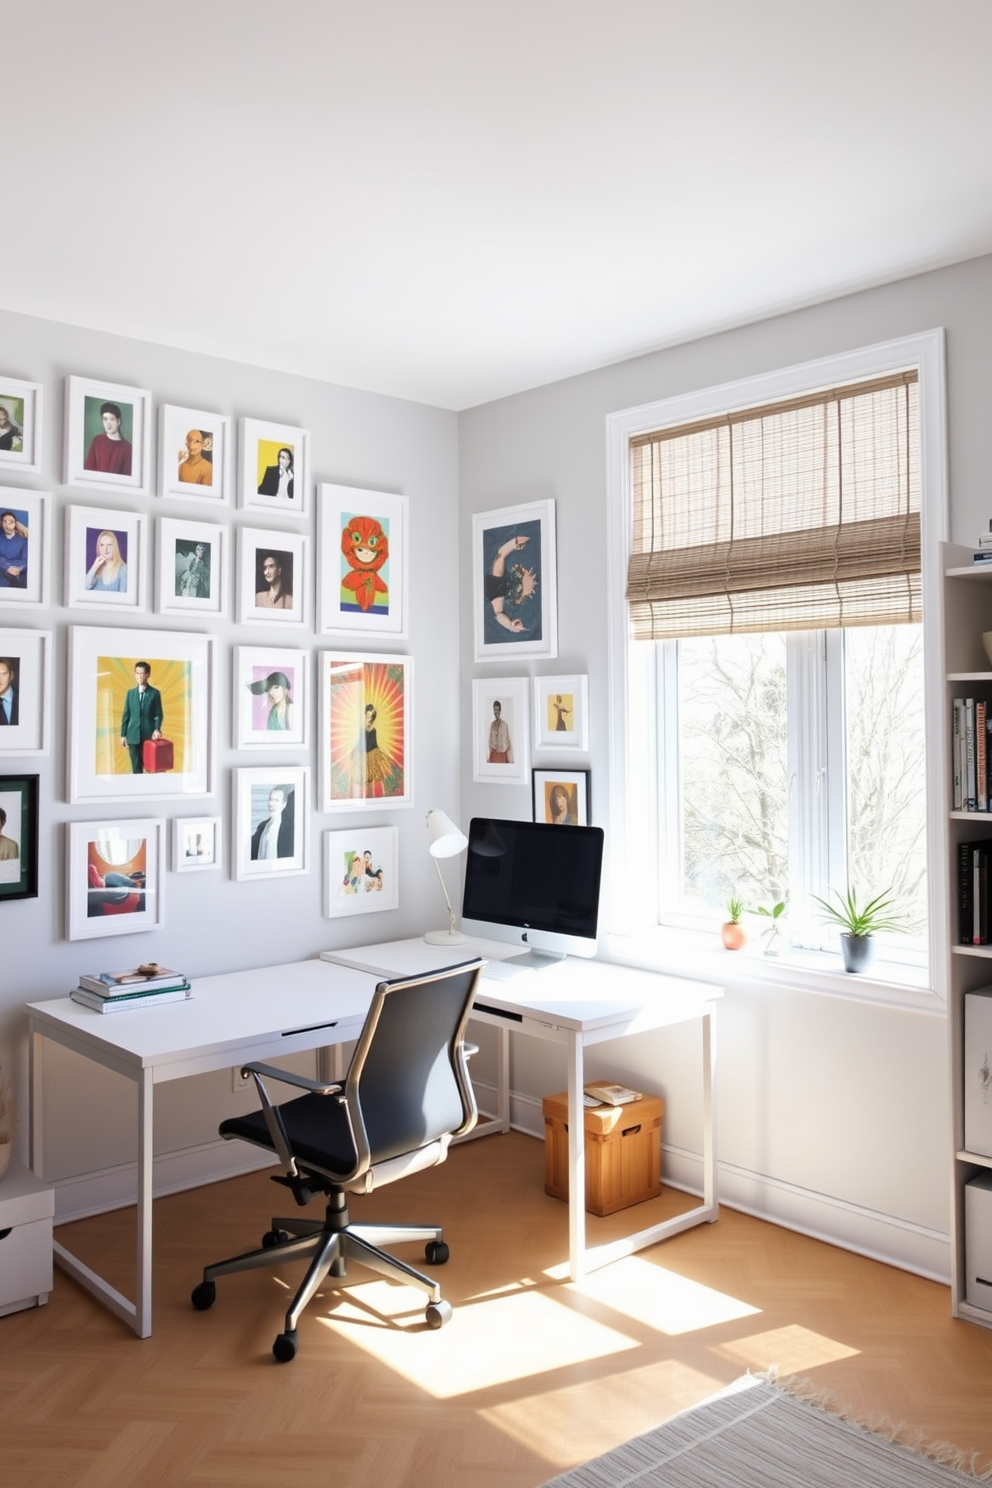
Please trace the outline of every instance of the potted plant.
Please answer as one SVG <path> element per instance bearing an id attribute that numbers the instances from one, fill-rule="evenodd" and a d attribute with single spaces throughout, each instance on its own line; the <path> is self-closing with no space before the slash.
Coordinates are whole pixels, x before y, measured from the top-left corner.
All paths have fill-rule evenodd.
<path id="1" fill-rule="evenodd" d="M 906 927 L 901 917 L 893 911 L 894 899 L 892 887 L 859 906 L 856 889 L 849 887 L 844 895 L 837 890 L 832 891 L 835 904 L 818 896 L 812 896 L 820 907 L 822 919 L 841 927 L 841 949 L 846 973 L 858 973 L 866 970 L 874 957 L 874 933 L 881 931 L 903 931 Z"/>
<path id="2" fill-rule="evenodd" d="M 766 940 L 764 951 L 765 956 L 773 957 L 779 955 L 782 935 L 781 919 L 785 912 L 787 901 L 782 900 L 770 907 L 758 906 L 755 911 L 758 915 L 768 918 L 771 922 L 766 930 L 761 933 Z"/>
<path id="3" fill-rule="evenodd" d="M 723 944 L 728 950 L 739 950 L 746 944 L 747 936 L 740 922 L 744 911 L 744 903 L 742 899 L 733 895 L 727 901 L 728 920 L 721 926 L 721 936 Z"/>
<path id="4" fill-rule="evenodd" d="M 0 1179 L 4 1175 L 11 1159 L 14 1135 L 17 1127 L 17 1104 L 8 1080 L 0 1066 Z"/>

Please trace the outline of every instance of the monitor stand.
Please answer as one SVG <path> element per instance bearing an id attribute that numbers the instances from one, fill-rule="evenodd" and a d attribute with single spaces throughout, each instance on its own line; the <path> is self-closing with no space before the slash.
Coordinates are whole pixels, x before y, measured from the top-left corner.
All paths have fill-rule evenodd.
<path id="1" fill-rule="evenodd" d="M 536 971 L 549 968 L 560 963 L 566 959 L 565 953 L 557 952 L 547 952 L 531 949 L 522 954 L 507 956 L 505 960 L 518 967 Z"/>

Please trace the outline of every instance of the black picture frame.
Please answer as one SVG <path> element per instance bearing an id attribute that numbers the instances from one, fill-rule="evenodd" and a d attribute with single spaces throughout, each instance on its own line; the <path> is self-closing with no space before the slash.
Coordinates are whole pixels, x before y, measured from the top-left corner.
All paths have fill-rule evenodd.
<path id="1" fill-rule="evenodd" d="M 38 850 L 39 840 L 38 819 L 39 775 L 0 774 L 0 811 L 5 819 L 0 824 L 0 900 L 37 898 L 38 893 Z M 10 856 L 3 844 L 10 841 L 16 846 L 16 854 Z M 16 878 L 11 875 L 14 862 L 19 865 Z"/>

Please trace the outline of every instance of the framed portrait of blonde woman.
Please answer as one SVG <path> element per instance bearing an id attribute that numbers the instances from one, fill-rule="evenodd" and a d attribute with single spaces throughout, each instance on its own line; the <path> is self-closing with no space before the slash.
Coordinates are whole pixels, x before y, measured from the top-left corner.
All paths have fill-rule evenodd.
<path id="1" fill-rule="evenodd" d="M 65 602 L 68 607 L 138 611 L 145 609 L 146 538 L 148 519 L 142 514 L 117 510 L 72 506 L 66 511 Z"/>

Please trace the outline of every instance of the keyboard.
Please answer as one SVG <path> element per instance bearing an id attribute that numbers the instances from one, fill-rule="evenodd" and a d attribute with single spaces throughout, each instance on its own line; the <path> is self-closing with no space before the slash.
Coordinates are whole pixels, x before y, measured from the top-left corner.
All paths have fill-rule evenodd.
<path id="1" fill-rule="evenodd" d="M 530 970 L 529 966 L 516 964 L 514 960 L 487 960 L 482 968 L 481 977 L 489 980 L 502 981 L 509 980 L 526 973 Z"/>

